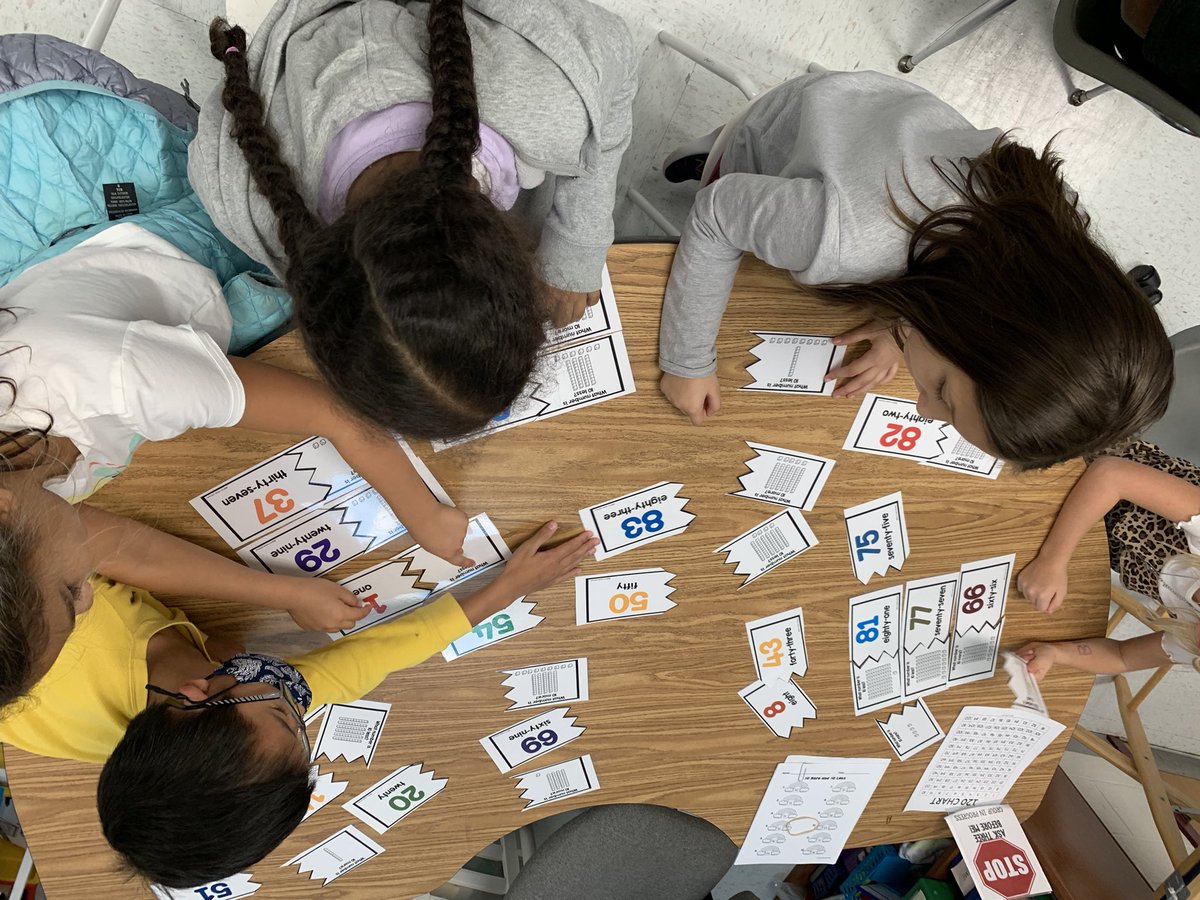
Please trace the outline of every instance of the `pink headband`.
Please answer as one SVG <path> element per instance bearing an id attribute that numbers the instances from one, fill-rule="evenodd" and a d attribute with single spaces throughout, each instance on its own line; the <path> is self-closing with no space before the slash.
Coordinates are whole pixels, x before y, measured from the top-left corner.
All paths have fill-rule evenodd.
<path id="1" fill-rule="evenodd" d="M 230 46 L 224 51 L 225 55 L 229 55 L 235 53 L 241 53 L 240 49 L 236 46 Z"/>

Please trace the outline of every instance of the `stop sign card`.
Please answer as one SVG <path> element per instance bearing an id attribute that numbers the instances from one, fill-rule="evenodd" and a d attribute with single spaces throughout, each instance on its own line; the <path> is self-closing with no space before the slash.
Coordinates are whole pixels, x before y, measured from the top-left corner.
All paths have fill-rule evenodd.
<path id="1" fill-rule="evenodd" d="M 947 816 L 946 822 L 958 847 L 970 869 L 972 879 L 981 898 L 1004 898 L 1008 900 L 1051 892 L 1051 887 L 1037 858 L 1012 809 L 1005 804 L 994 804 L 960 810 Z"/>

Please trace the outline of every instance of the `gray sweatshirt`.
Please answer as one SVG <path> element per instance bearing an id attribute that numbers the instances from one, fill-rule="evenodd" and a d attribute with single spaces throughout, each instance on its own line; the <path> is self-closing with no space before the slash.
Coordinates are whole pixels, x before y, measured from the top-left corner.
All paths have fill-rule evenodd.
<path id="1" fill-rule="evenodd" d="M 624 21 L 584 0 L 465 0 L 465 17 L 471 35 L 480 118 L 514 146 L 521 192 L 513 211 L 540 237 L 538 255 L 545 280 L 555 287 L 577 291 L 598 289 L 606 253 L 613 236 L 613 210 L 617 169 L 631 135 L 637 63 Z M 430 100 L 430 86 L 425 52 L 427 3 L 384 0 L 277 0 L 246 53 L 252 80 L 262 96 L 267 119 L 298 178 L 301 195 L 315 209 L 326 149 L 340 130 L 358 116 L 404 102 Z M 251 181 L 249 168 L 229 133 L 233 118 L 222 108 L 219 86 L 202 108 L 197 136 L 190 148 L 189 177 L 218 227 L 247 253 L 280 273 L 285 263 L 273 213 Z"/>
<path id="2" fill-rule="evenodd" d="M 923 89 L 900 79 L 871 72 L 828 72 L 795 78 L 762 96 L 735 127 L 720 162 L 720 178 L 700 191 L 684 226 L 666 292 L 660 330 L 660 366 L 666 373 L 697 378 L 715 372 L 716 338 L 742 254 L 747 250 L 768 264 L 786 270 L 800 284 L 867 281 L 904 272 L 909 236 L 889 206 L 888 187 L 904 210 L 919 219 L 919 207 L 903 185 L 906 175 L 917 197 L 934 208 L 951 203 L 956 195 L 935 172 L 930 160 L 979 156 L 1000 136 L 1000 129 L 976 130 L 959 113 Z"/>

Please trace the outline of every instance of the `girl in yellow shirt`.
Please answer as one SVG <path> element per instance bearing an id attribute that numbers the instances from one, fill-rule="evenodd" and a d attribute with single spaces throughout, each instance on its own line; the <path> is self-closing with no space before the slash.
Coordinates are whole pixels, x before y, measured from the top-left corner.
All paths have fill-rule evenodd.
<path id="1" fill-rule="evenodd" d="M 120 583 L 126 580 L 159 590 L 286 607 L 300 622 L 310 599 L 345 592 L 344 629 L 359 618 L 358 601 L 340 586 L 324 580 L 265 575 L 164 533 L 86 506 L 74 508 L 42 489 L 14 492 L 0 487 L 0 554 L 18 562 L 0 573 L 0 674 L 0 740 L 39 754 L 105 763 L 97 798 L 105 836 L 132 869 L 168 887 L 189 887 L 230 875 L 268 855 L 301 821 L 310 799 L 310 755 L 302 715 L 317 704 L 354 701 L 377 686 L 390 672 L 419 663 L 516 599 L 579 572 L 577 565 L 592 552 L 597 541 L 586 532 L 550 549 L 543 549 L 558 527 L 552 521 L 517 549 L 498 578 L 461 602 L 448 594 L 403 617 L 368 628 L 291 660 L 244 652 L 231 641 L 205 635 L 180 611 L 163 607 L 147 590 Z"/>

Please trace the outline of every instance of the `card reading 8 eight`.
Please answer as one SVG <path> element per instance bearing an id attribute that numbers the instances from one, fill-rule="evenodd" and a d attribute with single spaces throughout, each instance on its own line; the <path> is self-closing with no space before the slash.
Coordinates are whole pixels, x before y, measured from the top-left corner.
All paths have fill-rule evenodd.
<path id="1" fill-rule="evenodd" d="M 683 484 L 662 482 L 657 484 L 578 511 L 584 528 L 595 533 L 601 540 L 594 557 L 598 561 L 654 541 L 677 534 L 686 529 L 695 516 L 683 510 L 690 499 L 679 495 Z"/>

